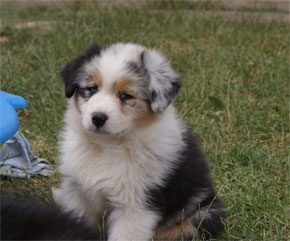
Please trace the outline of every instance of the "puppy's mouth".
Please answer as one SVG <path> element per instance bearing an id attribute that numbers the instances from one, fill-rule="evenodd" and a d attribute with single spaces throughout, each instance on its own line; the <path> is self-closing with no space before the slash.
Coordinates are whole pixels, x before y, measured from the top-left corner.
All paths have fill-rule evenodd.
<path id="1" fill-rule="evenodd" d="M 126 130 L 121 131 L 119 132 L 113 133 L 109 131 L 103 126 L 104 127 L 98 127 L 100 128 L 93 126 L 88 130 L 90 134 L 101 136 L 109 136 L 107 137 L 111 136 L 115 137 L 122 136 L 126 133 Z"/>
<path id="2" fill-rule="evenodd" d="M 90 132 L 101 135 L 112 135 L 112 133 L 107 130 L 106 129 L 103 125 L 102 127 L 91 126 L 89 129 Z"/>

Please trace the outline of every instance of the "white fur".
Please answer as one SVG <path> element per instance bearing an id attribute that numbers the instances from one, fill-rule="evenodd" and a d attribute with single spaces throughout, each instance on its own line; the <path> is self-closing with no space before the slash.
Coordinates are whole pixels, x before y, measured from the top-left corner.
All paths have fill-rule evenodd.
<path id="1" fill-rule="evenodd" d="M 85 216 L 89 222 L 94 223 L 100 220 L 106 208 L 109 212 L 109 241 L 124 240 L 149 240 L 153 235 L 160 216 L 157 212 L 150 211 L 146 206 L 146 190 L 164 184 L 164 180 L 172 171 L 176 165 L 179 151 L 184 147 L 183 136 L 185 129 L 182 123 L 176 116 L 173 106 L 169 105 L 159 117 L 151 124 L 143 128 L 135 128 L 131 117 L 122 113 L 112 90 L 113 83 L 124 76 L 124 64 L 129 60 L 138 61 L 138 57 L 144 48 L 140 46 L 118 44 L 106 50 L 104 54 L 85 65 L 85 73 L 90 74 L 96 69 L 101 72 L 103 83 L 98 93 L 87 101 L 80 101 L 78 110 L 73 98 L 69 99 L 64 121 L 64 126 L 60 142 L 60 165 L 59 170 L 64 179 L 59 189 L 53 190 L 53 196 L 56 203 L 62 206 L 65 210 L 72 211 L 78 216 Z M 104 112 L 108 115 L 108 119 L 100 132 L 96 130 L 91 120 L 92 112 Z M 157 64 L 161 62 L 161 55 L 155 54 L 147 65 Z M 164 109 L 166 104 L 164 103 L 161 108 Z M 155 72 L 155 68 L 151 68 Z"/>
<path id="2" fill-rule="evenodd" d="M 167 109 L 156 123 L 148 128 L 137 131 L 131 136 L 116 138 L 108 136 L 99 136 L 86 132 L 82 126 L 81 117 L 71 102 L 65 116 L 65 126 L 60 144 L 61 153 L 59 170 L 65 177 L 60 189 L 53 191 L 54 200 L 67 210 L 72 210 L 79 216 L 85 216 L 90 221 L 99 220 L 104 207 L 109 207 L 113 209 L 110 219 L 111 225 L 110 240 L 149 240 L 159 219 L 159 215 L 145 209 L 145 189 L 163 184 L 164 179 L 171 171 L 174 166 L 173 161 L 177 160 L 177 152 L 183 145 L 182 137 L 183 125 L 176 117 L 172 105 Z"/>

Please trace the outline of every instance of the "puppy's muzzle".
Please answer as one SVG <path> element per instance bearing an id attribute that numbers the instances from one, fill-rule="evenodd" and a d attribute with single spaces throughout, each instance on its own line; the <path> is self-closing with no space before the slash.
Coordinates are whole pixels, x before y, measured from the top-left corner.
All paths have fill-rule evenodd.
<path id="1" fill-rule="evenodd" d="M 98 128 L 103 126 L 108 119 L 108 117 L 105 113 L 101 112 L 94 112 L 92 115 L 92 121 L 94 125 Z"/>

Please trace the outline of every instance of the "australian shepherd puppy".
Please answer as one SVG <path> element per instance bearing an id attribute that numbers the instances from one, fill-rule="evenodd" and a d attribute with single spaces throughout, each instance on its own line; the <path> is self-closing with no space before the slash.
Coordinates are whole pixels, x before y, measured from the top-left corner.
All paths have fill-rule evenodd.
<path id="1" fill-rule="evenodd" d="M 223 206 L 217 197 L 212 184 L 207 164 L 191 133 L 177 116 L 172 102 L 181 86 L 178 75 L 174 72 L 165 58 L 157 51 L 139 45 L 118 43 L 104 47 L 94 45 L 83 54 L 65 65 L 61 72 L 68 104 L 64 119 L 64 127 L 60 143 L 60 172 L 64 177 L 59 189 L 52 190 L 54 199 L 64 210 L 74 212 L 76 216 L 85 217 L 91 224 L 101 222 L 105 209 L 107 214 L 108 241 L 143 240 L 174 240 L 179 239 L 190 240 L 197 234 L 201 237 L 214 237 L 224 228 L 220 218 L 224 216 Z"/>

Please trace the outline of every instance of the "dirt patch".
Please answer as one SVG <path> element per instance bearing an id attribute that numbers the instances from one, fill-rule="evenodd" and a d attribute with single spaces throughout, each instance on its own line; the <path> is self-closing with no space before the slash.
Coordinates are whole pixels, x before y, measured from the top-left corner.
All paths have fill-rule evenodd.
<path id="1" fill-rule="evenodd" d="M 281 21 L 289 23 L 290 21 L 289 14 L 287 13 L 266 13 L 252 12 L 234 11 L 222 11 L 218 12 L 213 12 L 211 13 L 212 15 L 221 16 L 227 19 L 241 21 L 247 19 L 258 19 L 262 21 Z"/>
<path id="2" fill-rule="evenodd" d="M 288 11 L 289 13 L 289 0 L 220 0 L 219 3 L 220 4 L 226 8 L 233 9 L 241 9 L 246 8 L 257 9 L 274 9 L 282 11 Z"/>
<path id="3" fill-rule="evenodd" d="M 37 21 L 35 22 L 27 22 L 19 24 L 17 24 L 16 23 L 15 28 L 19 30 L 24 29 L 30 28 L 39 27 L 44 30 L 51 31 L 52 29 L 51 25 L 52 23 L 53 22 L 43 21 Z"/>
<path id="4" fill-rule="evenodd" d="M 205 17 L 213 17 L 220 16 L 225 18 L 225 19 L 241 21 L 244 20 L 257 19 L 263 21 L 269 22 L 270 21 L 274 21 L 290 23 L 290 17 L 289 13 L 281 13 L 255 12 L 233 11 L 221 11 L 201 10 L 152 10 L 152 12 L 156 13 L 160 12 L 165 13 L 172 14 L 172 12 L 183 12 L 184 14 L 191 15 L 201 15 Z"/>
<path id="5" fill-rule="evenodd" d="M 5 43 L 8 42 L 9 38 L 8 40 L 8 37 L 0 37 L 0 46 Z"/>

